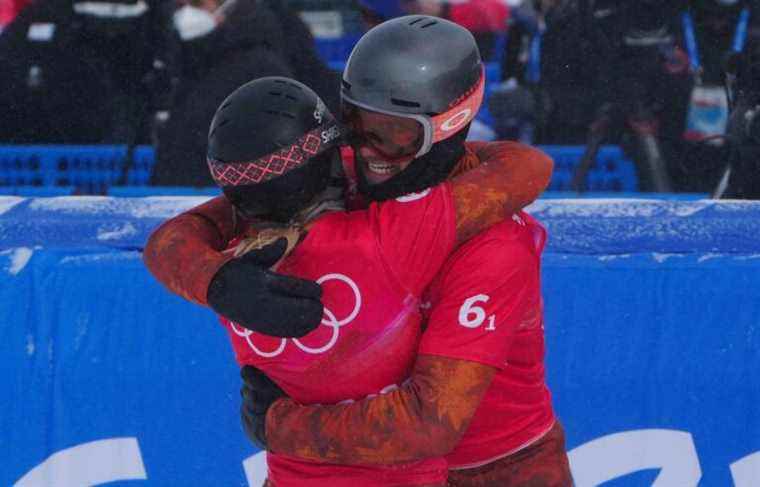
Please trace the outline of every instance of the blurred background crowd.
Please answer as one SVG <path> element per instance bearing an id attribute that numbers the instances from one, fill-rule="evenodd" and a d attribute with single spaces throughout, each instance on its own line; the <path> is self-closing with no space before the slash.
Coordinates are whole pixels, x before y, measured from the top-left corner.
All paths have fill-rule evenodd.
<path id="1" fill-rule="evenodd" d="M 760 2 L 739 0 L 149 0 L 0 0 L 0 146 L 52 144 L 150 146 L 156 151 L 148 183 L 163 186 L 212 186 L 205 163 L 207 127 L 217 106 L 233 89 L 254 78 L 271 75 L 291 76 L 311 86 L 338 114 L 340 72 L 353 44 L 366 29 L 389 18 L 412 13 L 444 17 L 471 29 L 487 62 L 487 99 L 470 135 L 471 139 L 513 139 L 543 146 L 575 146 L 583 148 L 568 189 L 584 190 L 584 178 L 603 144 L 616 144 L 635 164 L 639 191 L 716 193 L 732 178 L 747 182 L 760 164 L 760 117 L 755 117 L 759 104 Z M 760 196 L 760 190 L 748 185 L 739 196 Z"/>

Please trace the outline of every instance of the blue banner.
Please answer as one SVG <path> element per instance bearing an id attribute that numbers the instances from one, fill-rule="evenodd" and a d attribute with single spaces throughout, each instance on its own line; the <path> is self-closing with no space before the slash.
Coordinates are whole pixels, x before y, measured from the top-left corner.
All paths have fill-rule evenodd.
<path id="1" fill-rule="evenodd" d="M 0 450 L 0 485 L 40 486 L 123 485 L 197 486 L 260 485 L 265 473 L 262 455 L 246 441 L 239 424 L 239 377 L 226 335 L 210 311 L 170 294 L 148 274 L 141 261 L 141 249 L 150 231 L 166 218 L 201 202 L 206 198 L 7 198 L 0 198 Z M 760 202 L 621 200 L 546 200 L 535 203 L 530 211 L 548 226 L 550 239 L 543 265 L 549 381 L 558 414 L 565 427 L 576 485 L 757 486 L 760 478 L 760 353 Z"/>

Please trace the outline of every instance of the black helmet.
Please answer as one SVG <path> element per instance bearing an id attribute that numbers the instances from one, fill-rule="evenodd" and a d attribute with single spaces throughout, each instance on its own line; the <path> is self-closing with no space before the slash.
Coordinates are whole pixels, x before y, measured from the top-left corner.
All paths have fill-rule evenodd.
<path id="1" fill-rule="evenodd" d="M 358 41 L 347 62 L 343 75 L 341 94 L 346 122 L 357 132 L 353 145 L 371 145 L 382 154 L 387 154 L 368 138 L 362 138 L 362 123 L 352 123 L 361 118 L 361 112 L 398 117 L 417 122 L 419 137 L 407 137 L 409 144 L 405 151 L 395 145 L 393 152 L 400 156 L 413 156 L 414 160 L 410 166 L 384 183 L 368 185 L 358 170 L 360 189 L 372 199 L 384 199 L 407 192 L 419 190 L 439 182 L 447 176 L 463 153 L 463 143 L 470 123 L 475 117 L 482 102 L 485 78 L 483 65 L 475 39 L 465 27 L 440 18 L 421 15 L 410 15 L 389 20 L 371 29 Z"/>
<path id="2" fill-rule="evenodd" d="M 211 123 L 208 138 L 208 164 L 213 178 L 233 205 L 246 217 L 286 222 L 307 206 L 329 183 L 331 165 L 339 155 L 340 130 L 334 118 L 322 101 L 312 90 L 300 82 L 285 77 L 265 77 L 247 83 L 236 90 L 222 102 Z"/>

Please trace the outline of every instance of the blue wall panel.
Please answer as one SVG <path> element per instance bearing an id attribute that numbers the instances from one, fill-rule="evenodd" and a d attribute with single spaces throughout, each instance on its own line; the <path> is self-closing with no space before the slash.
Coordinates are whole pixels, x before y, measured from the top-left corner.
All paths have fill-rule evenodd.
<path id="1" fill-rule="evenodd" d="M 551 235 L 543 267 L 549 380 L 558 412 L 565 426 L 573 466 L 582 486 L 600 484 L 594 478 L 618 479 L 604 485 L 690 485 L 747 487 L 760 484 L 760 454 L 745 460 L 743 471 L 737 462 L 760 450 L 760 353 L 760 203 L 620 200 L 589 201 L 551 200 L 537 202 L 530 210 L 548 226 Z M 72 479 L 104 469 L 115 480 L 141 477 L 122 472 L 141 465 L 147 485 L 249 485 L 242 462 L 257 452 L 242 435 L 237 414 L 239 381 L 227 337 L 210 312 L 166 292 L 143 268 L 140 251 L 149 231 L 165 218 L 200 202 L 204 198 L 0 198 L 0 457 L 0 485 L 11 485 L 53 455 L 59 465 L 76 465 L 76 454 L 64 461 L 58 452 L 101 440 L 134 439 L 140 452 L 87 450 L 85 466 L 72 466 Z M 59 477 L 46 485 L 67 485 Z M 656 470 L 633 473 L 638 467 Z"/>

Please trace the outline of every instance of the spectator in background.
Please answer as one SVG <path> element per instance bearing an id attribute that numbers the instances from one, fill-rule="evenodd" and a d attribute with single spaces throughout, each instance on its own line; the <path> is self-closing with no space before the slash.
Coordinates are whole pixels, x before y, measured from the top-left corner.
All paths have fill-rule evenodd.
<path id="1" fill-rule="evenodd" d="M 0 64 L 4 72 L 0 80 L 0 109 L 6 122 L 0 125 L 0 143 L 133 144 L 149 141 L 147 122 L 153 103 L 165 90 L 159 86 L 159 72 L 170 64 L 171 31 L 167 28 L 173 3 L 163 0 L 113 0 L 101 1 L 37 0 L 22 11 L 0 36 Z"/>
<path id="2" fill-rule="evenodd" d="M 486 60 L 494 59 L 498 36 L 505 34 L 510 12 L 508 5 L 502 0 L 400 0 L 401 9 L 407 14 L 417 14 L 438 16 L 452 21 L 467 28 L 475 38 L 482 56 Z"/>
<path id="3" fill-rule="evenodd" d="M 398 16 L 416 14 L 437 16 L 454 22 L 467 28 L 474 36 L 484 59 L 489 60 L 496 56 L 497 38 L 505 33 L 510 13 L 510 8 L 504 0 L 359 0 L 359 6 L 368 29 L 384 21 Z"/>
<path id="4" fill-rule="evenodd" d="M 730 155 L 726 161 L 726 171 L 722 174 L 720 182 L 713 192 L 713 197 L 718 198 L 745 199 L 760 199 L 760 111 L 757 107 L 760 103 L 760 43 L 754 41 L 744 49 L 742 53 L 730 56 L 726 67 L 730 79 L 729 83 L 732 104 L 726 137 Z"/>
<path id="5" fill-rule="evenodd" d="M 693 79 L 689 69 L 688 57 L 682 46 L 681 16 L 685 7 L 685 0 L 641 0 L 622 2 L 611 0 L 582 1 L 564 0 L 547 13 L 541 53 L 541 89 L 545 123 L 539 134 L 538 142 L 561 144 L 621 144 L 628 157 L 637 162 L 640 190 L 649 191 L 657 189 L 671 190 L 670 169 L 678 160 L 677 150 L 684 126 L 686 108 Z"/>
<path id="6" fill-rule="evenodd" d="M 545 11 L 546 30 L 542 38 L 540 63 L 541 90 L 540 97 L 545 123 L 539 127 L 535 140 L 540 143 L 565 144 L 585 144 L 589 125 L 593 115 L 593 99 L 590 92 L 595 74 L 594 64 L 587 58 L 591 56 L 591 41 L 584 29 L 583 11 L 577 0 L 560 0 Z"/>
<path id="7" fill-rule="evenodd" d="M 31 0 L 3 0 L 0 4 L 0 32 L 2 31 L 3 27 L 10 23 L 16 16 Z"/>
<path id="8" fill-rule="evenodd" d="M 533 143 L 535 127 L 539 123 L 542 112 L 538 103 L 540 99 L 540 53 L 542 38 L 545 28 L 544 12 L 547 7 L 546 2 L 536 1 L 512 2 L 504 54 L 501 63 L 500 83 L 492 85 L 488 103 L 489 110 L 493 120 L 493 127 L 496 137 L 501 140 L 517 140 L 527 143 Z"/>
<path id="9" fill-rule="evenodd" d="M 499 36 L 505 35 L 510 12 L 508 4 L 503 0 L 359 0 L 362 16 L 368 29 L 386 20 L 403 15 L 430 15 L 447 19 L 465 27 L 473 34 L 483 59 L 487 61 L 499 58 L 501 49 L 498 43 Z M 491 141 L 500 136 L 488 125 L 479 119 L 474 119 L 467 140 Z M 489 79 L 488 82 L 497 81 Z"/>
<path id="10" fill-rule="evenodd" d="M 260 5 L 264 5 L 276 15 L 279 24 L 286 38 L 284 45 L 286 59 L 292 67 L 295 73 L 296 79 L 305 83 L 317 92 L 331 111 L 338 113 L 340 101 L 339 93 L 340 83 L 340 73 L 331 70 L 317 52 L 314 39 L 308 26 L 294 10 L 288 6 L 288 2 L 280 0 L 258 0 Z"/>
<path id="11" fill-rule="evenodd" d="M 336 110 L 339 90 L 339 77 L 318 58 L 310 32 L 301 19 L 279 1 L 235 0 L 188 0 L 174 15 L 174 24 L 181 40 L 181 71 L 166 124 L 157 132 L 157 161 L 151 176 L 151 184 L 167 186 L 213 186 L 206 164 L 207 130 L 216 108 L 233 91 L 241 85 L 253 79 L 266 76 L 283 76 L 295 78 L 314 88 L 332 110 Z"/>
<path id="12" fill-rule="evenodd" d="M 387 20 L 406 14 L 401 6 L 401 0 L 358 0 L 358 5 L 367 31 L 377 25 Z"/>
<path id="13" fill-rule="evenodd" d="M 444 13 L 443 17 L 453 21 L 467 28 L 472 32 L 481 51 L 481 54 L 486 61 L 497 59 L 498 38 L 505 35 L 510 15 L 510 10 L 507 4 L 502 0 L 450 0 L 444 3 Z"/>
<path id="14" fill-rule="evenodd" d="M 635 2 L 560 0 L 546 13 L 546 30 L 542 41 L 540 99 L 538 107 L 544 121 L 537 138 L 538 143 L 585 144 L 593 124 L 599 121 L 600 111 L 608 103 L 633 113 L 636 102 L 643 103 L 653 118 L 659 146 L 673 191 L 707 193 L 715 188 L 728 155 L 722 140 L 728 112 L 724 89 L 724 61 L 731 51 L 755 49 L 760 38 L 760 13 L 755 2 L 739 0 L 639 0 Z M 640 154 L 632 143 L 630 124 L 624 121 L 610 131 L 606 143 L 621 143 L 632 159 L 639 160 Z M 629 42 L 628 38 L 641 36 L 640 41 L 661 28 L 668 42 L 646 46 L 644 42 Z M 651 190 L 650 181 L 644 176 L 639 178 L 641 190 Z"/>

